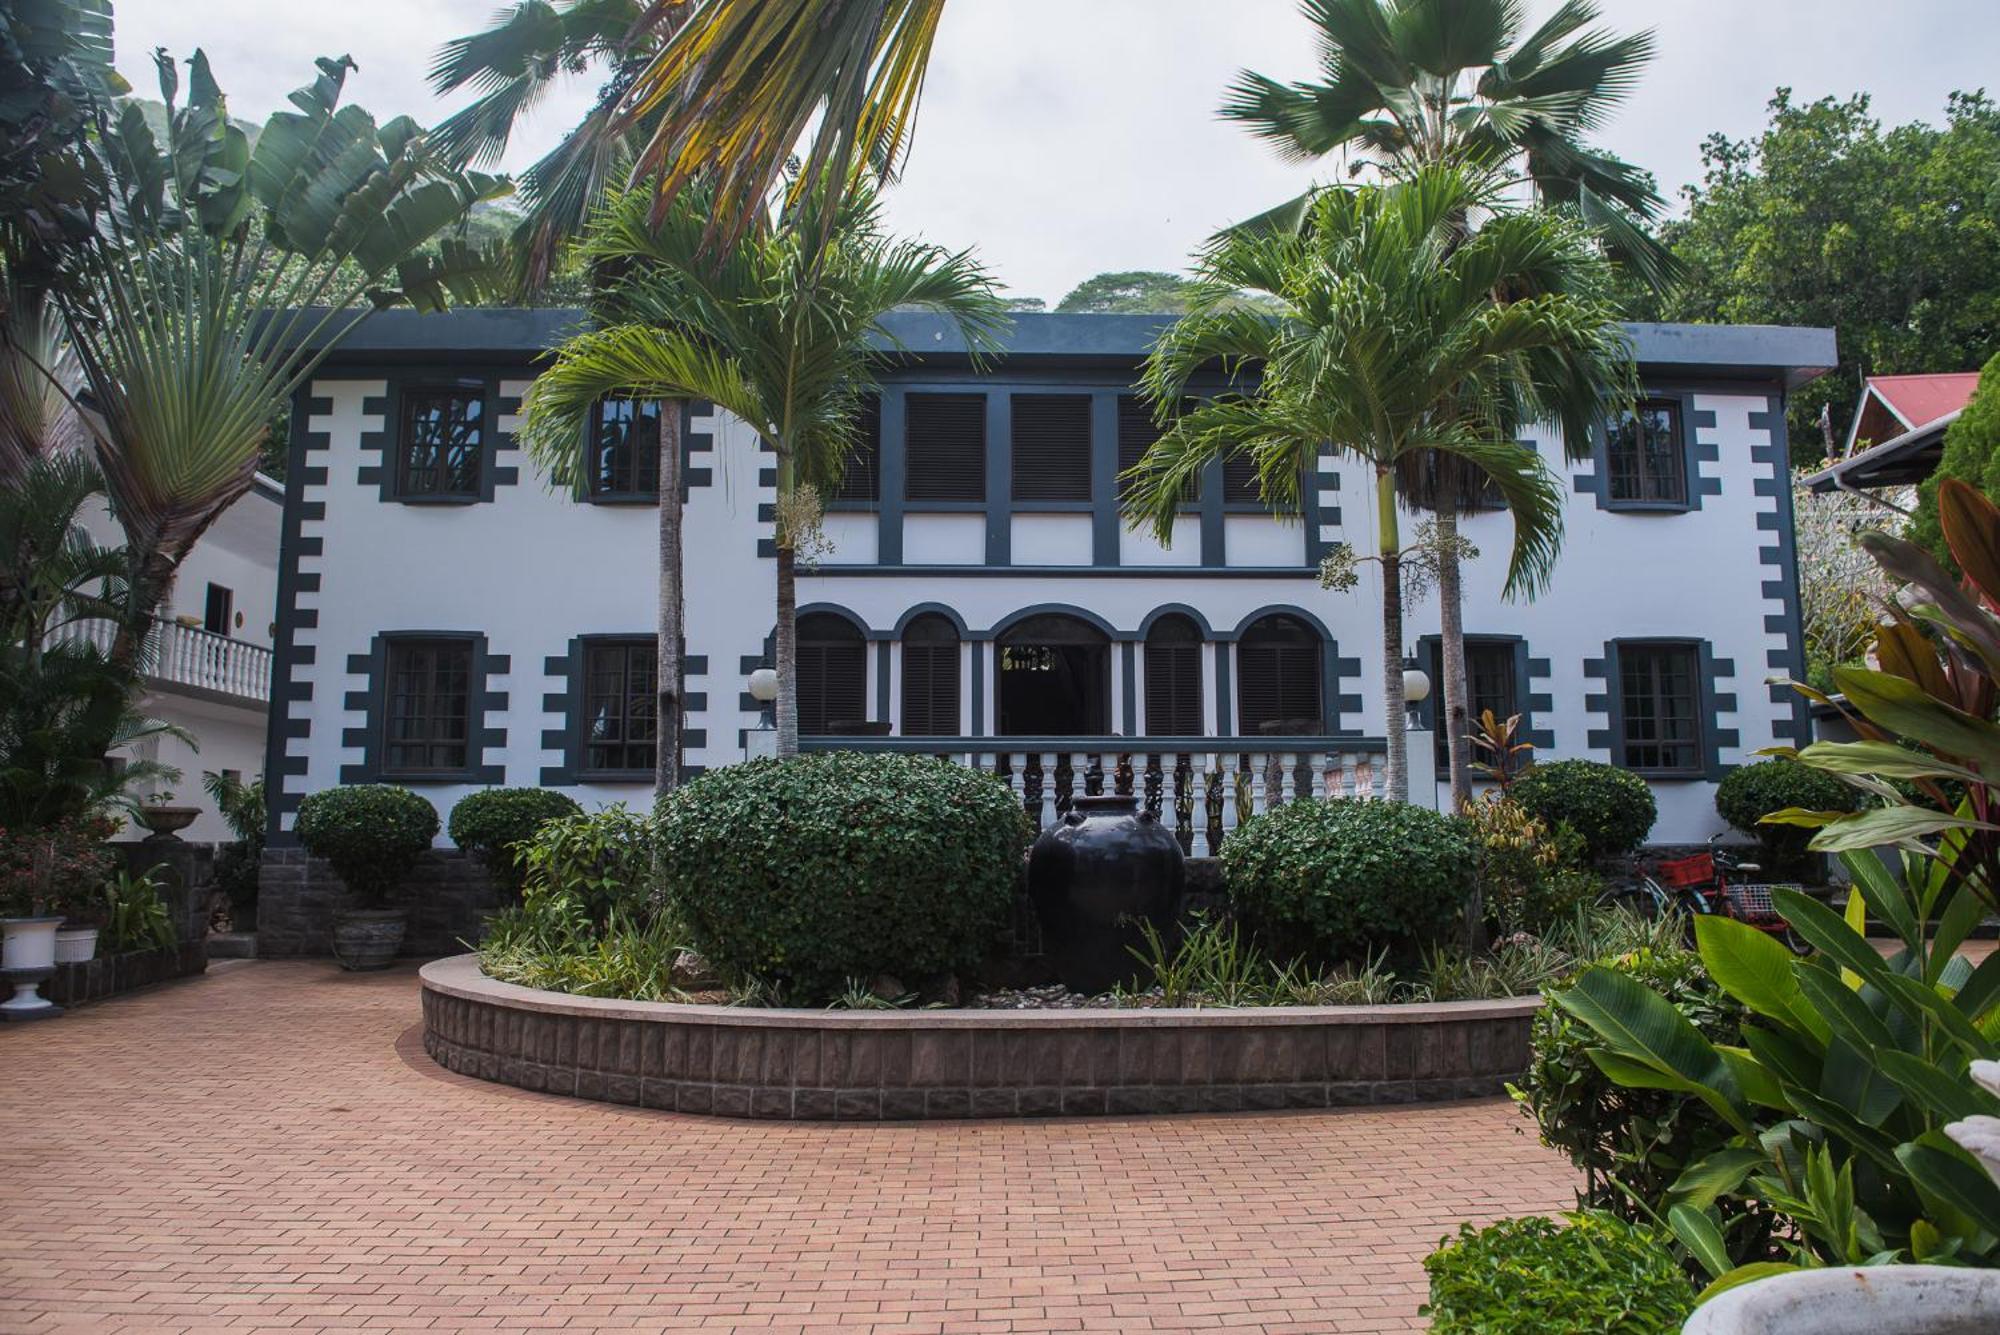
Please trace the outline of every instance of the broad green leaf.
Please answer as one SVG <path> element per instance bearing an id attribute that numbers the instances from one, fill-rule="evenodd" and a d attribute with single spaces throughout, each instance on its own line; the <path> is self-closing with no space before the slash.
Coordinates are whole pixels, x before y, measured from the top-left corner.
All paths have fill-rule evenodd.
<path id="1" fill-rule="evenodd" d="M 1965 1077 L 1948 1075 L 1937 1065 L 1913 1054 L 1883 1049 L 1875 1055 L 1884 1073 L 1934 1117 L 1943 1120 L 1957 1120 L 1976 1115 L 1991 1115 L 1999 1111 L 1994 1100 Z"/>
<path id="2" fill-rule="evenodd" d="M 1814 742 L 1798 753 L 1799 762 L 1831 773 L 1873 775 L 1890 779 L 1948 778 L 1971 783 L 1984 782 L 1977 771 L 1923 752 L 1913 751 L 1892 742 L 1863 741 L 1859 742 Z"/>
<path id="3" fill-rule="evenodd" d="M 1896 1046 L 1896 1040 L 1884 1021 L 1872 1011 L 1858 993 L 1842 984 L 1828 966 L 1816 963 L 1802 963 L 1794 967 L 1797 979 L 1806 998 L 1830 1023 L 1837 1035 L 1845 1036 L 1849 1042 L 1865 1050 L 1877 1046 Z M 1884 970 L 1881 978 L 1889 977 Z"/>
<path id="4" fill-rule="evenodd" d="M 1863 935 L 1848 926 L 1844 919 L 1810 896 L 1794 888 L 1779 886 L 1772 890 L 1773 904 L 1791 926 L 1812 945 L 1835 963 L 1852 970 L 1873 983 L 1886 974 L 1887 969 L 1879 954 Z"/>
<path id="5" fill-rule="evenodd" d="M 1686 1083 L 1736 1131 L 1748 1133 L 1749 1125 L 1733 1075 L 1713 1045 L 1673 1005 L 1637 981 L 1607 968 L 1591 967 L 1578 976 L 1574 983 L 1554 998 L 1557 1004 L 1594 1030 L 1614 1054 Z"/>
<path id="6" fill-rule="evenodd" d="M 1858 922 L 1854 902 L 1858 894 L 1863 906 L 1889 927 L 1906 946 L 1916 949 L 1920 942 L 1919 918 L 1910 905 L 1909 894 L 1879 858 L 1869 852 L 1842 859 L 1855 889 L 1850 895 L 1846 920 L 1854 935 L 1865 940 L 1866 932 L 1865 915 Z"/>
<path id="7" fill-rule="evenodd" d="M 1807 1005 L 1792 970 L 1796 959 L 1790 950 L 1769 934 L 1741 922 L 1716 915 L 1703 915 L 1695 919 L 1698 949 L 1706 969 L 1719 987 L 1756 1013 L 1793 1028 L 1803 1029 L 1824 1042 L 1828 1032 L 1826 1021 Z"/>
<path id="8" fill-rule="evenodd" d="M 1774 1276 L 1796 1272 L 1803 1268 L 1795 1264 L 1766 1261 L 1751 1263 L 1735 1268 L 1709 1284 L 1696 1298 L 1697 1307 L 1722 1293 L 1741 1285 Z"/>
<path id="9" fill-rule="evenodd" d="M 1762 1151 L 1739 1147 L 1715 1151 L 1685 1168 L 1668 1190 L 1667 1199 L 1672 1203 L 1689 1205 L 1704 1211 L 1722 1196 L 1734 1194 L 1754 1172 L 1766 1166 L 1770 1161 Z"/>
<path id="10" fill-rule="evenodd" d="M 1871 721 L 1901 736 L 1929 745 L 1944 755 L 1962 757 L 1984 772 L 2000 772 L 2000 727 L 1932 697 L 1919 685 L 1888 673 L 1853 667 L 1834 668 L 1834 678 L 1843 695 Z"/>
<path id="11" fill-rule="evenodd" d="M 1843 1109 L 1863 1125 L 1879 1128 L 1903 1103 L 1903 1093 L 1883 1071 L 1870 1051 L 1836 1035 L 1829 1043 L 1819 1094 Z M 1834 990 L 1845 993 L 1846 989 L 1836 986 Z"/>
<path id="12" fill-rule="evenodd" d="M 1969 1021 L 1953 1000 L 1943 996 L 1936 989 L 1917 980 L 1897 975 L 1890 975 L 1885 980 L 1885 993 L 1898 1004 L 1907 1008 L 1915 1015 L 1929 1017 L 1973 1058 L 1990 1060 L 2000 1054 L 2000 1050 Z"/>
<path id="13" fill-rule="evenodd" d="M 1971 976 L 1958 992 L 1955 1001 L 1961 1012 L 1976 1022 L 1980 1021 L 2000 998 L 2000 950 L 1988 955 L 1973 971 Z"/>
<path id="14" fill-rule="evenodd" d="M 1824 1058 L 1824 1044 L 1813 1045 L 1794 1034 L 1752 1025 L 1743 1029 L 1744 1044 L 1766 1070 L 1775 1074 L 1788 1086 L 1815 1090 L 1821 1081 Z"/>
<path id="15" fill-rule="evenodd" d="M 1726 1244 L 1718 1225 L 1708 1214 L 1687 1204 L 1676 1204 L 1668 1210 L 1669 1225 L 1676 1238 L 1683 1244 L 1712 1278 L 1719 1278 L 1730 1271 L 1731 1263 Z"/>
<path id="16" fill-rule="evenodd" d="M 1895 1154 L 1926 1201 L 1938 1202 L 1960 1212 L 1989 1233 L 2000 1234 L 2000 1188 L 1982 1166 L 1938 1132 L 1930 1132 L 1917 1140 L 1899 1147 Z"/>
<path id="17" fill-rule="evenodd" d="M 1735 1079 L 1744 1099 L 1749 1103 L 1784 1112 L 1791 1112 L 1791 1105 L 1784 1091 L 1780 1075 L 1764 1066 L 1747 1050 L 1719 1045 L 1717 1050 Z"/>
<path id="18" fill-rule="evenodd" d="M 1843 816 L 1820 829 L 1808 844 L 1813 851 L 1840 852 L 1871 849 L 1885 845 L 1901 844 L 1952 829 L 1973 829 L 1992 830 L 2000 827 L 1926 808 L 1901 806 L 1880 808 Z"/>
<path id="19" fill-rule="evenodd" d="M 1943 975 L 1944 970 L 1954 959 L 1959 948 L 1984 917 L 1988 905 L 1970 884 L 1960 886 L 1939 921 L 1929 948 L 1931 952 L 1925 972 L 1928 981 L 1937 982 Z"/>

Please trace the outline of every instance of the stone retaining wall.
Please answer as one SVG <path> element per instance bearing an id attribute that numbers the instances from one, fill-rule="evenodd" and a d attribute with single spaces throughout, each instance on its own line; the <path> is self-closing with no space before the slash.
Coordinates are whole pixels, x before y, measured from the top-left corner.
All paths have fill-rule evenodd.
<path id="1" fill-rule="evenodd" d="M 770 1119 L 851 1120 L 1207 1112 L 1399 1103 L 1497 1094 L 1529 1064 L 1529 1025 L 1540 998 L 1398 1006 L 1265 1008 L 1234 1010 L 992 1010 L 826 1011 L 625 1002 L 536 991 L 487 979 L 470 955 L 433 962 L 421 971 L 426 1049 L 437 1062 L 459 1073 L 527 1089 L 681 1112 Z"/>
<path id="2" fill-rule="evenodd" d="M 295 847 L 266 849 L 260 866 L 257 923 L 259 957 L 330 955 L 334 913 L 353 904 L 352 897 L 328 864 Z M 484 919 L 505 904 L 505 894 L 494 886 L 480 861 L 456 850 L 428 851 L 405 883 L 400 902 L 412 910 L 402 954 L 435 957 L 456 954 L 481 938 Z"/>
<path id="3" fill-rule="evenodd" d="M 170 947 L 108 955 L 101 954 L 88 961 L 58 964 L 54 974 L 43 982 L 39 993 L 50 1001 L 66 1007 L 99 1000 L 156 983 L 204 972 L 208 964 L 205 940 L 193 940 Z"/>

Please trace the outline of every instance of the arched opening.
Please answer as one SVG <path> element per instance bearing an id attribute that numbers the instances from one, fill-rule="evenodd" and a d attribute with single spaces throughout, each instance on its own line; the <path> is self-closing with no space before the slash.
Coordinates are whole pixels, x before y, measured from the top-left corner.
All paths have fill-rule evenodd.
<path id="1" fill-rule="evenodd" d="M 1245 629 L 1237 645 L 1239 730 L 1244 735 L 1319 735 L 1325 731 L 1321 686 L 1323 645 L 1320 636 L 1304 621 L 1281 613 L 1260 618 Z"/>
<path id="2" fill-rule="evenodd" d="M 1110 674 L 1109 638 L 1100 630 L 1077 617 L 1052 613 L 1028 617 L 1004 633 L 999 639 L 998 730 L 1002 736 L 1084 737 L 1105 735 L 1108 731 Z"/>
<path id="3" fill-rule="evenodd" d="M 866 692 L 867 673 L 865 640 L 860 629 L 845 618 L 831 613 L 809 613 L 798 618 L 796 651 L 798 718 L 801 735 L 853 734 L 867 727 Z"/>
<path id="4" fill-rule="evenodd" d="M 901 730 L 904 736 L 954 736 L 960 733 L 960 640 L 956 627 L 944 616 L 928 612 L 912 620 L 904 631 L 902 643 Z"/>
<path id="5" fill-rule="evenodd" d="M 1145 729 L 1147 736 L 1201 736 L 1205 733 L 1202 673 L 1202 635 L 1194 620 L 1179 613 L 1157 617 L 1146 635 L 1144 661 Z"/>

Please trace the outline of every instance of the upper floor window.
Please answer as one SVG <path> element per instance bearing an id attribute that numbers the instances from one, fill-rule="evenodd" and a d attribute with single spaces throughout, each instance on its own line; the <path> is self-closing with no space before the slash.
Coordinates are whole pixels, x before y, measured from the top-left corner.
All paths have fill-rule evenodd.
<path id="1" fill-rule="evenodd" d="M 1118 470 L 1122 477 L 1138 464 L 1162 434 L 1162 429 L 1155 421 L 1152 407 L 1148 401 L 1137 395 L 1121 395 L 1118 400 Z M 1198 478 L 1191 478 L 1183 493 L 1183 503 L 1194 503 L 1200 487 Z M 1183 399 L 1181 411 L 1185 412 L 1193 403 L 1193 399 Z"/>
<path id="2" fill-rule="evenodd" d="M 227 636 L 232 632 L 233 594 L 231 588 L 210 582 L 206 587 L 203 627 L 211 634 Z"/>
<path id="3" fill-rule="evenodd" d="M 986 500 L 986 403 L 984 394 L 912 394 L 905 396 L 906 479 L 905 496 L 908 501 L 975 503 Z"/>
<path id="4" fill-rule="evenodd" d="M 880 496 L 880 475 L 881 402 L 879 395 L 863 396 L 856 417 L 851 447 L 834 500 L 852 502 L 876 502 Z"/>
<path id="5" fill-rule="evenodd" d="M 480 493 L 485 423 L 485 395 L 478 389 L 452 388 L 448 389 L 417 389 L 405 391 L 397 470 L 397 495 L 411 498 L 477 499 Z"/>
<path id="6" fill-rule="evenodd" d="M 1280 614 L 1261 618 L 1244 631 L 1237 650 L 1239 723 L 1240 734 L 1315 735 L 1324 731 L 1324 711 L 1321 692 L 1322 644 L 1319 635 L 1300 619 Z"/>
<path id="7" fill-rule="evenodd" d="M 829 613 L 811 613 L 797 619 L 796 679 L 798 728 L 802 734 L 820 735 L 858 732 L 866 723 L 866 645 L 861 630 L 843 617 Z"/>
<path id="8" fill-rule="evenodd" d="M 383 723 L 384 731 L 383 772 L 391 776 L 466 770 L 469 766 L 471 688 L 474 648 L 469 640 L 409 640 L 393 640 L 387 648 Z"/>
<path id="9" fill-rule="evenodd" d="M 960 640 L 956 629 L 946 617 L 927 613 L 913 620 L 905 630 L 902 651 L 901 707 L 902 733 L 907 736 L 954 736 L 960 733 Z"/>
<path id="10" fill-rule="evenodd" d="M 661 402 L 618 397 L 602 400 L 593 411 L 590 430 L 589 489 L 593 498 L 657 498 L 660 488 Z"/>
<path id="11" fill-rule="evenodd" d="M 1238 451 L 1225 456 L 1222 466 L 1222 496 L 1225 503 L 1242 504 L 1257 504 L 1263 500 L 1256 461 L 1251 455 Z"/>
<path id="12" fill-rule="evenodd" d="M 1175 613 L 1158 618 L 1148 632 L 1144 650 L 1145 733 L 1149 736 L 1200 736 L 1205 734 L 1201 631 L 1190 618 Z"/>
<path id="13" fill-rule="evenodd" d="M 1621 725 L 1615 762 L 1628 769 L 1654 773 L 1700 773 L 1703 767 L 1699 646 L 1693 643 L 1623 642 L 1616 645 L 1617 677 L 1614 687 L 1620 692 Z"/>
<path id="14" fill-rule="evenodd" d="M 1688 485 L 1682 408 L 1678 401 L 1669 399 L 1646 399 L 1608 425 L 1606 450 L 1607 500 L 1613 504 L 1657 505 L 1663 507 L 1685 506 L 1688 502 Z"/>
<path id="15" fill-rule="evenodd" d="M 584 647 L 583 734 L 583 769 L 588 773 L 652 773 L 656 762 L 657 724 L 657 643 L 654 639 L 587 641 Z"/>
<path id="16" fill-rule="evenodd" d="M 1012 492 L 1014 500 L 1088 502 L 1091 498 L 1091 399 L 1087 394 L 1015 394 L 1011 396 Z"/>

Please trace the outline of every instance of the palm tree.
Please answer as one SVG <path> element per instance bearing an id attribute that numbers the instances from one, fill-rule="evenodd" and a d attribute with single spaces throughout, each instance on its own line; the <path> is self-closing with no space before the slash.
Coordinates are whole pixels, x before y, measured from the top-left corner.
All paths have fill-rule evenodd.
<path id="1" fill-rule="evenodd" d="M 205 57 L 198 51 L 189 62 L 189 101 L 178 105 L 179 72 L 164 53 L 157 60 L 170 137 L 158 143 L 137 104 L 127 104 L 89 146 L 103 191 L 95 233 L 51 292 L 82 379 L 79 403 L 108 497 L 127 537 L 136 585 L 113 657 L 131 662 L 153 609 L 167 593 L 181 561 L 213 521 L 251 487 L 271 425 L 329 351 L 377 305 L 404 298 L 425 309 L 477 291 L 481 278 L 465 248 L 447 238 L 435 256 L 417 250 L 462 221 L 472 204 L 508 190 L 502 179 L 440 168 L 415 122 L 402 117 L 379 126 L 362 108 L 338 104 L 349 61 L 319 60 L 319 78 L 291 95 L 295 110 L 272 115 L 252 148 L 244 131 L 232 124 Z"/>
<path id="2" fill-rule="evenodd" d="M 928 310 L 950 318 L 974 353 L 988 349 L 1005 313 L 984 270 L 969 254 L 884 235 L 873 189 L 848 176 L 846 186 L 797 192 L 775 222 L 755 228 L 718 255 L 704 245 L 711 218 L 705 202 L 684 194 L 655 227 L 651 195 L 633 192 L 614 202 L 586 241 L 586 256 L 614 284 L 611 304 L 625 322 L 579 335 L 564 345 L 524 398 L 525 436 L 532 454 L 561 479 L 577 457 L 577 442 L 593 405 L 608 394 L 657 399 L 704 398 L 748 423 L 778 458 L 776 661 L 780 682 L 776 713 L 780 756 L 798 751 L 795 645 L 797 551 L 817 529 L 820 499 L 837 486 L 854 446 L 857 412 L 881 362 L 882 317 L 896 309 Z M 663 645 L 660 676 L 678 679 L 678 645 Z"/>
<path id="3" fill-rule="evenodd" d="M 1539 28 L 1522 39 L 1520 6 L 1513 0 L 1442 4 L 1434 0 L 1310 0 L 1304 10 L 1315 27 L 1323 79 L 1287 85 L 1246 70 L 1221 109 L 1296 160 L 1311 160 L 1347 148 L 1391 176 L 1433 163 L 1453 163 L 1512 182 L 1525 182 L 1539 200 L 1574 214 L 1601 234 L 1608 250 L 1656 288 L 1667 286 L 1678 271 L 1678 262 L 1644 227 L 1664 206 L 1644 172 L 1582 141 L 1633 86 L 1653 51 L 1650 32 L 1620 37 L 1587 28 L 1599 15 L 1590 0 L 1568 0 Z M 1471 783 L 1458 533 L 1459 511 L 1475 480 L 1464 466 L 1443 455 L 1405 460 L 1403 486 L 1406 500 L 1436 515 L 1444 709 L 1453 801 L 1469 801 Z M 1242 225 L 1250 228 L 1298 225 L 1305 196 Z M 1589 422 L 1562 441 L 1571 462 L 1588 456 Z M 1588 402 L 1602 395 L 1585 387 Z"/>
<path id="4" fill-rule="evenodd" d="M 1505 588 L 1510 596 L 1532 594 L 1549 575 L 1561 542 L 1562 492 L 1536 452 L 1515 442 L 1517 424 L 1556 416 L 1588 420 L 1605 406 L 1582 401 L 1587 387 L 1618 385 L 1630 354 L 1612 312 L 1577 275 L 1601 263 L 1588 231 L 1547 213 L 1502 214 L 1468 237 L 1461 220 L 1488 199 L 1480 183 L 1454 167 L 1434 165 L 1391 185 L 1326 190 L 1312 198 L 1299 229 L 1226 235 L 1200 260 L 1195 300 L 1150 356 L 1142 382 L 1165 432 L 1129 475 L 1128 514 L 1166 539 L 1187 489 L 1211 460 L 1241 453 L 1254 461 L 1266 496 L 1296 505 L 1301 482 L 1325 442 L 1364 462 L 1376 477 L 1377 553 L 1383 579 L 1383 660 L 1389 796 L 1408 797 L 1398 467 L 1424 451 L 1452 456 L 1490 482 L 1512 511 L 1515 532 Z M 1195 372 L 1218 361 L 1229 372 L 1255 371 L 1257 379 L 1173 416 Z M 1268 297 L 1278 316 L 1243 308 L 1239 293 Z M 1494 299 L 1513 290 L 1540 294 L 1513 301 Z"/>
<path id="5" fill-rule="evenodd" d="M 768 200 L 810 129 L 811 141 L 793 181 L 793 205 L 801 182 L 844 179 L 865 164 L 879 181 L 892 179 L 907 146 L 944 0 L 520 0 L 483 32 L 456 39 L 441 51 L 430 76 L 436 92 L 478 87 L 483 95 L 438 128 L 456 163 L 491 161 L 505 144 L 515 121 L 560 76 L 606 64 L 610 74 L 586 120 L 522 177 L 528 217 L 517 237 L 523 281 L 539 286 L 561 244 L 581 228 L 609 185 L 644 182 L 659 193 L 656 222 L 673 195 L 699 181 L 709 192 L 712 220 L 705 239 L 712 251 L 763 223 Z"/>

